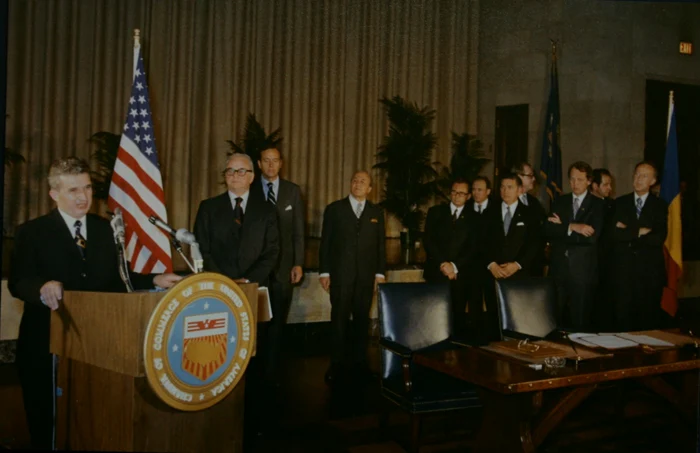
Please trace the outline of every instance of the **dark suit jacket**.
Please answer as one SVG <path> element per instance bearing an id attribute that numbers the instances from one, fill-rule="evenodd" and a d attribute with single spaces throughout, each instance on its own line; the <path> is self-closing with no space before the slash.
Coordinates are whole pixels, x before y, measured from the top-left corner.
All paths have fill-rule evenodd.
<path id="1" fill-rule="evenodd" d="M 276 209 L 278 216 L 279 240 L 280 251 L 277 264 L 273 271 L 275 279 L 281 282 L 290 282 L 292 267 L 304 265 L 304 207 L 299 186 L 289 181 L 279 178 L 279 194 L 276 194 Z M 261 181 L 253 183 L 259 189 L 255 191 L 256 195 L 264 198 L 265 193 Z"/>
<path id="2" fill-rule="evenodd" d="M 53 280 L 61 282 L 65 290 L 74 291 L 93 291 L 114 292 L 127 291 L 119 275 L 116 247 L 113 240 L 112 230 L 108 221 L 94 214 L 88 214 L 86 218 L 87 238 L 86 258 L 84 262 L 74 241 L 73 234 L 66 225 L 58 210 L 54 209 L 47 215 L 31 220 L 19 227 L 16 234 L 9 279 L 9 290 L 13 296 L 25 302 L 18 343 L 18 350 L 28 350 L 49 354 L 49 338 L 50 310 L 40 301 L 40 288 L 46 283 Z M 136 288 L 145 288 L 152 287 L 153 275 L 131 274 L 131 280 Z"/>
<path id="3" fill-rule="evenodd" d="M 426 220 L 423 244 L 427 254 L 426 262 L 424 268 L 424 278 L 429 281 L 447 280 L 440 270 L 440 265 L 444 262 L 452 262 L 458 267 L 458 280 L 465 280 L 469 278 L 469 272 L 474 266 L 476 243 L 476 228 L 468 222 L 469 215 L 467 206 L 465 205 L 456 221 L 452 220 L 450 203 L 431 207 L 428 212 Z"/>
<path id="4" fill-rule="evenodd" d="M 502 207 L 502 201 L 495 203 L 489 217 L 484 252 L 487 264 L 494 262 L 500 265 L 509 262 L 517 262 L 522 267 L 513 277 L 532 275 L 538 253 L 540 221 L 533 215 L 528 207 L 519 202 L 513 215 L 508 235 L 504 234 L 503 220 L 501 211 Z"/>
<path id="5" fill-rule="evenodd" d="M 547 217 L 545 209 L 539 199 L 530 193 L 526 193 L 528 203 L 527 207 L 529 208 L 532 217 L 537 220 L 539 225 L 536 236 L 538 241 L 537 252 L 533 265 L 534 267 L 532 274 L 538 276 L 543 275 L 543 269 L 547 262 L 545 254 L 546 241 L 545 239 L 544 224 L 547 220 Z"/>
<path id="6" fill-rule="evenodd" d="M 320 274 L 329 273 L 331 278 L 331 285 L 337 287 L 347 285 L 362 284 L 369 285 L 373 283 L 376 274 L 385 274 L 386 270 L 384 212 L 379 206 L 367 201 L 360 219 L 355 216 L 348 196 L 327 206 L 324 212 L 322 234 L 320 250 Z"/>
<path id="7" fill-rule="evenodd" d="M 500 208 L 500 201 L 493 198 L 489 197 L 488 206 L 480 213 L 474 212 L 474 200 L 470 199 L 465 205 L 465 209 L 467 212 L 467 220 L 474 232 L 476 239 L 477 237 L 475 255 L 474 266 L 479 269 L 484 268 L 488 263 L 486 260 L 486 248 L 483 240 L 487 237 L 487 231 L 493 211 Z"/>
<path id="8" fill-rule="evenodd" d="M 233 207 L 227 190 L 227 192 L 201 202 L 194 225 L 194 233 L 198 241 L 204 260 L 204 270 L 218 272 L 233 279 L 243 278 L 266 286 L 269 277 L 277 262 L 279 250 L 279 235 L 276 212 L 273 206 L 251 192 L 248 199 L 242 225 L 238 225 L 234 220 Z"/>
<path id="9" fill-rule="evenodd" d="M 557 214 L 561 221 L 561 225 L 546 221 L 544 225 L 545 235 L 551 244 L 550 261 L 550 274 L 555 277 L 564 277 L 569 275 L 569 268 L 575 269 L 575 274 L 584 280 L 595 282 L 598 278 L 598 243 L 603 229 L 605 214 L 605 207 L 602 200 L 589 193 L 585 197 L 578 211 L 575 219 L 573 219 L 573 195 L 569 193 L 559 197 L 553 202 L 551 215 Z M 568 231 L 569 223 L 581 223 L 594 227 L 595 233 L 592 237 L 587 237 L 572 231 L 569 236 Z"/>
<path id="10" fill-rule="evenodd" d="M 640 219 L 636 218 L 636 208 L 633 193 L 616 198 L 615 207 L 610 226 L 612 230 L 614 244 L 613 259 L 615 267 L 615 272 L 618 277 L 629 277 L 644 284 L 655 285 L 662 285 L 666 278 L 665 264 L 663 250 L 663 246 L 667 233 L 667 220 L 668 210 L 665 202 L 652 194 L 648 196 L 641 212 Z M 642 226 L 652 229 L 649 234 L 639 237 L 639 230 Z M 625 229 L 614 226 L 620 221 L 627 226 Z"/>

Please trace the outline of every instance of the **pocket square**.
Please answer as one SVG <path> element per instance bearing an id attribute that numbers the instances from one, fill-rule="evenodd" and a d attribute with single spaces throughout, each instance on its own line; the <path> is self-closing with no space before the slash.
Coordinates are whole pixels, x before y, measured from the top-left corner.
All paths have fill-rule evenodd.
<path id="1" fill-rule="evenodd" d="M 518 226 L 523 226 L 525 225 L 524 222 L 519 222 L 515 225 Z"/>
<path id="2" fill-rule="evenodd" d="M 292 205 L 288 205 L 285 209 L 285 211 L 289 211 L 292 210 Z"/>
<path id="3" fill-rule="evenodd" d="M 376 218 L 372 218 L 370 219 L 371 223 L 378 223 L 378 219 Z"/>

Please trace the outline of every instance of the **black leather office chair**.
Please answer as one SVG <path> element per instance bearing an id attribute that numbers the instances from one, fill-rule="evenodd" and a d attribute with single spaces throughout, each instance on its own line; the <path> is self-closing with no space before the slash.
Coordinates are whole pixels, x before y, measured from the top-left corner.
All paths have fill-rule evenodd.
<path id="1" fill-rule="evenodd" d="M 472 385 L 435 371 L 413 364 L 412 359 L 414 353 L 445 349 L 454 349 L 462 346 L 449 341 L 452 330 L 449 284 L 413 283 L 388 283 L 378 285 L 378 303 L 380 334 L 379 344 L 382 350 L 381 387 L 382 395 L 392 403 L 411 413 L 411 451 L 417 450 L 420 431 L 420 417 L 423 413 L 480 407 L 480 402 Z"/>
<path id="2" fill-rule="evenodd" d="M 497 302 L 499 314 L 499 326 L 501 330 L 501 336 L 520 338 L 527 337 L 543 338 L 557 330 L 556 312 L 556 288 L 554 282 L 551 278 L 533 277 L 532 278 L 496 280 Z"/>

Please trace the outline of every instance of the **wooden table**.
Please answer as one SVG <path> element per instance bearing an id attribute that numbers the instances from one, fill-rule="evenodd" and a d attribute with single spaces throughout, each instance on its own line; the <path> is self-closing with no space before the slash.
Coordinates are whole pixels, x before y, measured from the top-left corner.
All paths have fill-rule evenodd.
<path id="1" fill-rule="evenodd" d="M 694 432 L 698 381 L 698 374 L 692 371 L 700 368 L 700 356 L 695 350 L 679 349 L 645 352 L 640 348 L 617 351 L 614 356 L 583 361 L 575 369 L 575 364 L 567 362 L 566 367 L 554 370 L 535 370 L 520 362 L 477 348 L 467 347 L 462 349 L 415 355 L 415 363 L 477 385 L 484 408 L 482 426 L 477 435 L 475 451 L 506 452 L 533 452 L 562 420 L 602 384 L 627 379 L 636 379 L 647 388 L 660 395 L 675 406 Z"/>

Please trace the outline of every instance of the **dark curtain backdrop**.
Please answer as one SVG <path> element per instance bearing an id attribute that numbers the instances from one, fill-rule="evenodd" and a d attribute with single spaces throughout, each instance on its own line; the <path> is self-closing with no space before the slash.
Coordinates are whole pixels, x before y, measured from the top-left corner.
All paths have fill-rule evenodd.
<path id="1" fill-rule="evenodd" d="M 45 177 L 52 159 L 74 154 L 88 159 L 92 151 L 86 140 L 96 131 L 119 132 L 123 126 L 131 81 L 134 28 L 140 28 L 155 124 L 155 135 L 163 176 L 171 225 L 191 228 L 199 201 L 223 191 L 220 175 L 228 148 L 225 139 L 239 139 L 248 112 L 253 112 L 269 131 L 281 126 L 285 157 L 284 176 L 301 185 L 307 205 L 307 235 L 319 236 L 324 206 L 346 195 L 353 170 L 374 165 L 376 150 L 387 128 L 378 98 L 396 95 L 438 109 L 435 130 L 440 137 L 435 159 L 448 164 L 450 131 L 475 133 L 477 96 L 478 2 L 465 0 L 254 0 L 147 1 L 143 0 L 11 0 L 9 4 L 7 131 L 6 146 L 24 156 L 27 162 L 7 170 L 4 231 L 11 235 L 18 224 L 47 212 L 52 206 Z M 388 236 L 398 236 L 398 222 L 389 222 Z M 374 201 L 380 198 L 382 181 L 375 182 Z"/>

